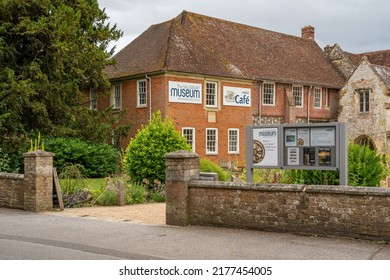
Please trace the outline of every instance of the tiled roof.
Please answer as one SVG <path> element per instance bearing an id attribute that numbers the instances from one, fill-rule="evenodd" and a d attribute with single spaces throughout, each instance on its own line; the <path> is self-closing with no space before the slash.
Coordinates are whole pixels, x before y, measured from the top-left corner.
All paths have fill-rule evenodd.
<path id="1" fill-rule="evenodd" d="M 390 67 L 390 50 L 381 50 L 383 51 L 367 52 L 368 53 L 354 54 L 345 52 L 347 55 L 356 66 L 358 65 L 363 57 L 366 56 L 369 62 L 373 64 L 389 67 Z"/>
<path id="2" fill-rule="evenodd" d="M 117 66 L 107 68 L 107 72 L 111 78 L 117 78 L 159 71 L 170 71 L 200 74 L 235 78 L 267 80 L 308 85 L 314 85 L 341 88 L 345 80 L 334 67 L 314 40 L 284 34 L 188 12 L 184 10 L 179 16 L 169 21 L 152 26 L 117 54 Z"/>
<path id="3" fill-rule="evenodd" d="M 385 84 L 389 89 L 390 87 L 390 68 L 389 68 L 385 66 L 375 65 L 373 64 L 372 66 L 373 68 Z"/>

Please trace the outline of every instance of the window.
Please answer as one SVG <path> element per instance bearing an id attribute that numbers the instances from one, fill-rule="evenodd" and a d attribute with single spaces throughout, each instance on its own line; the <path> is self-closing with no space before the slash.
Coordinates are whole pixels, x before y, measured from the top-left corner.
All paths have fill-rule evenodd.
<path id="1" fill-rule="evenodd" d="M 228 153 L 231 154 L 238 154 L 239 152 L 239 129 L 228 129 Z"/>
<path id="2" fill-rule="evenodd" d="M 266 105 L 275 105 L 275 84 L 271 83 L 264 83 L 263 86 L 263 104 Z"/>
<path id="3" fill-rule="evenodd" d="M 207 82 L 206 85 L 206 107 L 217 107 L 218 105 L 217 100 L 218 88 L 218 84 L 215 82 Z"/>
<path id="4" fill-rule="evenodd" d="M 111 95 L 111 105 L 113 108 L 114 109 L 120 109 L 121 107 L 121 85 L 119 84 L 117 84 L 112 86 Z"/>
<path id="5" fill-rule="evenodd" d="M 184 127 L 182 130 L 182 135 L 185 139 L 186 138 L 188 144 L 192 147 L 192 151 L 195 152 L 195 130 L 194 128 Z"/>
<path id="6" fill-rule="evenodd" d="M 293 86 L 293 95 L 296 107 L 303 107 L 303 87 L 299 86 Z"/>
<path id="7" fill-rule="evenodd" d="M 147 99 L 146 84 L 146 80 L 139 80 L 141 81 L 137 81 L 137 106 L 140 107 L 145 107 L 147 104 Z"/>
<path id="8" fill-rule="evenodd" d="M 96 89 L 92 89 L 91 87 L 90 92 L 90 109 L 93 110 L 97 110 L 98 108 L 97 98 L 98 96 L 98 90 Z"/>
<path id="9" fill-rule="evenodd" d="M 359 95 L 359 112 L 363 113 L 368 112 L 369 112 L 370 107 L 369 96 L 369 92 L 371 92 L 367 89 L 363 89 L 358 91 Z"/>
<path id="10" fill-rule="evenodd" d="M 314 88 L 314 108 L 319 109 L 323 108 L 322 107 L 322 89 L 320 88 Z"/>
<path id="11" fill-rule="evenodd" d="M 218 130 L 214 128 L 209 128 L 211 129 L 206 129 L 206 154 L 218 154 Z"/>

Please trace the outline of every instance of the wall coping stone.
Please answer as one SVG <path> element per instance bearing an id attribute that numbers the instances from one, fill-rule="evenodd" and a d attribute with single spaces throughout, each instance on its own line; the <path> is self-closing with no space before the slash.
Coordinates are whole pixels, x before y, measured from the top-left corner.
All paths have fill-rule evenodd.
<path id="1" fill-rule="evenodd" d="M 0 172 L 0 179 L 8 179 L 23 180 L 24 178 L 24 174 L 10 173 L 8 173 Z"/>
<path id="2" fill-rule="evenodd" d="M 188 151 L 184 150 L 178 150 L 180 151 L 176 151 L 169 153 L 165 154 L 164 157 L 166 159 L 173 158 L 171 159 L 181 158 L 185 159 L 190 158 L 199 158 L 199 155 L 193 152 Z"/>
<path id="3" fill-rule="evenodd" d="M 36 151 L 29 152 L 23 153 L 24 158 L 25 157 L 53 157 L 56 155 L 53 153 L 40 150 L 38 150 Z"/>
<path id="4" fill-rule="evenodd" d="M 365 187 L 345 186 L 323 185 L 311 185 L 289 184 L 254 184 L 244 183 L 213 181 L 209 181 L 193 180 L 188 183 L 188 187 L 201 188 L 231 189 L 244 190 L 251 190 L 274 191 L 290 191 L 295 192 L 318 193 L 331 193 L 338 194 L 359 195 L 364 196 L 368 195 L 375 196 L 390 196 L 390 188 L 376 187 Z"/>
<path id="5" fill-rule="evenodd" d="M 300 192 L 304 191 L 305 185 L 291 184 L 290 185 L 268 184 L 239 183 L 235 182 L 207 181 L 196 180 L 188 182 L 188 187 L 201 188 L 207 188 L 226 189 L 249 190 L 275 191 L 285 191 Z"/>

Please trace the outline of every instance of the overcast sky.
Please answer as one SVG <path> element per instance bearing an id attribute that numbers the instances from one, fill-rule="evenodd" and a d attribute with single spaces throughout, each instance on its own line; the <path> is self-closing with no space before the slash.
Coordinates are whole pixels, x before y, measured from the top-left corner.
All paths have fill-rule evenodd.
<path id="1" fill-rule="evenodd" d="M 256 0 L 122 0 L 98 0 L 101 8 L 106 8 L 106 13 L 110 18 L 110 22 L 115 23 L 124 32 L 124 36 L 115 44 L 117 47 L 116 52 L 124 47 L 152 25 L 167 21 L 177 16 L 184 10 L 239 23 L 292 35 L 300 36 L 302 26 L 311 25 L 315 28 L 315 40 L 322 47 L 337 43 L 346 51 L 357 53 L 390 49 L 390 0 L 384 0 Z"/>

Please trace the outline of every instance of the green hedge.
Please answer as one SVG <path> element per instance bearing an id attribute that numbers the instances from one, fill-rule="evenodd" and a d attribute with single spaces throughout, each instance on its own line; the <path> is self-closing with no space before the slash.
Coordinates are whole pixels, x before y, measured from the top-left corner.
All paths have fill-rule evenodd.
<path id="1" fill-rule="evenodd" d="M 65 138 L 46 138 L 44 141 L 45 149 L 46 151 L 55 153 L 54 164 L 59 172 L 63 166 L 68 163 L 82 165 L 84 169 L 83 174 L 89 178 L 97 178 L 106 177 L 111 174 L 116 174 L 119 170 L 119 152 L 107 144 L 96 144 L 83 141 L 79 139 Z"/>

